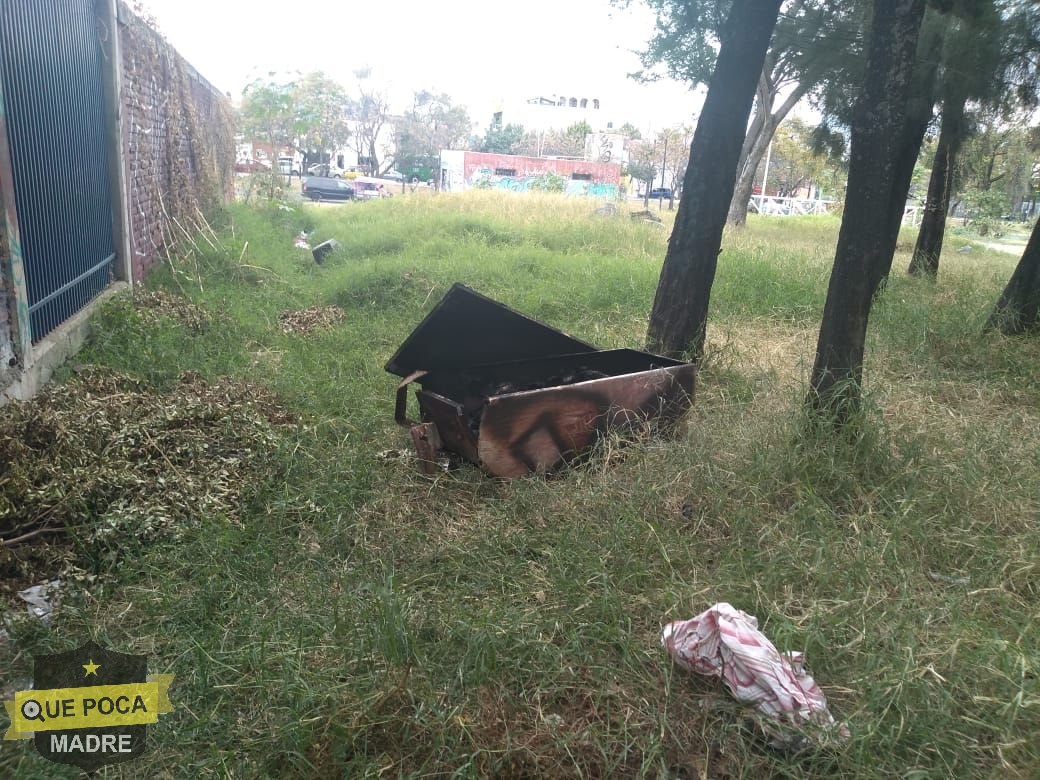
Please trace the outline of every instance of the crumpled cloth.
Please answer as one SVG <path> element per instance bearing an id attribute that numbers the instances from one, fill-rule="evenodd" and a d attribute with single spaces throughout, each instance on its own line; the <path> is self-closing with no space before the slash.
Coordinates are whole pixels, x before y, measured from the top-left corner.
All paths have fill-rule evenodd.
<path id="1" fill-rule="evenodd" d="M 776 720 L 798 726 L 810 724 L 830 728 L 837 724 L 828 710 L 825 696 L 804 666 L 804 655 L 800 652 L 780 653 L 765 635 L 758 630 L 757 618 L 721 601 L 692 619 L 668 623 L 661 632 L 661 644 L 679 667 L 705 675 L 721 678 L 726 687 L 737 700 L 753 705 L 763 714 Z M 838 732 L 847 737 L 848 730 L 842 725 Z"/>

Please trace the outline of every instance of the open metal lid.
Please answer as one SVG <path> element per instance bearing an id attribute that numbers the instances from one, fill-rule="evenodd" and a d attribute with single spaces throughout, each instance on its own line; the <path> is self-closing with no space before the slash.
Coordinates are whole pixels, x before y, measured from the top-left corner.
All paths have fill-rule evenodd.
<path id="1" fill-rule="evenodd" d="M 385 369 L 389 372 L 403 377 L 419 370 L 432 371 L 450 370 L 488 363 L 597 351 L 596 347 L 513 310 L 457 282 L 413 331 L 386 364 Z"/>

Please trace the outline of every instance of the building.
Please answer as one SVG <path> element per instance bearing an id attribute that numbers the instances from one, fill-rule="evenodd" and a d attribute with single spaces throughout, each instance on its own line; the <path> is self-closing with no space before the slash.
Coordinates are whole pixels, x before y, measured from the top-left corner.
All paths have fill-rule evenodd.
<path id="1" fill-rule="evenodd" d="M 522 100 L 504 100 L 492 116 L 492 124 L 502 126 L 511 124 L 520 125 L 529 131 L 563 130 L 579 122 L 585 121 L 594 131 L 608 131 L 620 125 L 610 111 L 603 107 L 600 98 L 577 95 L 555 95 L 550 97 L 540 96 Z"/>
<path id="2" fill-rule="evenodd" d="M 625 165 L 629 160 L 630 156 L 628 146 L 628 140 L 625 136 L 618 133 L 594 132 L 586 136 L 585 159 L 589 161 L 608 163 L 614 163 Z"/>
<path id="3" fill-rule="evenodd" d="M 569 160 L 476 152 L 459 150 L 441 150 L 440 187 L 442 191 L 457 192 L 473 188 L 503 190 L 521 192 L 540 188 L 544 184 L 546 174 L 553 174 L 564 179 L 565 194 L 609 198 L 618 198 L 621 181 L 621 164 L 578 160 Z"/>
<path id="4" fill-rule="evenodd" d="M 271 144 L 263 142 L 247 141 L 240 135 L 235 137 L 236 164 L 254 161 L 272 165 L 275 158 L 287 157 L 292 158 L 294 166 L 297 170 L 304 162 L 304 155 L 292 147 L 281 147 L 276 151 Z"/>

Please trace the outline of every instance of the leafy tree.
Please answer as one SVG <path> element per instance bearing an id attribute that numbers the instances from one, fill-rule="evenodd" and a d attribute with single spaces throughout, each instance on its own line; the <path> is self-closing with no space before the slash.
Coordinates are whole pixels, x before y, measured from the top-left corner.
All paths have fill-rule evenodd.
<path id="1" fill-rule="evenodd" d="M 933 276 L 937 273 L 952 189 L 952 180 L 956 156 L 968 133 L 969 124 L 966 109 L 969 100 L 986 98 L 1001 88 L 997 82 L 1002 66 L 1001 53 L 1002 19 L 995 0 L 979 0 L 969 4 L 970 10 L 962 16 L 948 15 L 948 27 L 943 38 L 943 49 L 939 75 L 942 118 L 921 225 L 909 268 L 911 274 Z"/>
<path id="2" fill-rule="evenodd" d="M 446 94 L 436 94 L 423 90 L 415 93 L 412 107 L 394 122 L 395 152 L 395 162 L 400 170 L 407 171 L 429 166 L 430 161 L 437 159 L 442 149 L 458 149 L 465 144 L 473 124 L 464 106 L 454 105 Z"/>
<path id="3" fill-rule="evenodd" d="M 803 97 L 843 68 L 851 51 L 859 46 L 858 30 L 863 26 L 863 2 L 838 3 L 833 0 L 789 0 L 780 16 L 756 86 L 755 110 L 744 136 L 728 220 L 736 225 L 744 224 L 756 172 L 777 127 Z M 732 5 L 732 0 L 701 0 L 694 2 L 679 0 L 646 0 L 647 5 L 657 14 L 657 28 L 642 57 L 645 70 L 638 76 L 644 79 L 656 78 L 654 67 L 662 66 L 671 76 L 694 86 L 707 83 L 714 65 L 720 26 Z M 626 6 L 629 0 L 613 0 L 617 4 Z"/>
<path id="4" fill-rule="evenodd" d="M 356 79 L 355 94 L 347 98 L 346 113 L 352 129 L 347 144 L 357 152 L 360 161 L 365 160 L 365 167 L 375 176 L 391 167 L 390 151 L 385 142 L 385 130 L 390 124 L 389 104 L 385 93 L 374 85 L 370 67 L 355 70 L 354 75 Z"/>
<path id="5" fill-rule="evenodd" d="M 249 139 L 267 143 L 275 156 L 281 148 L 296 145 L 296 124 L 294 120 L 295 105 L 293 84 L 256 80 L 244 89 L 242 103 L 238 113 L 239 128 Z M 273 159 L 270 171 L 251 177 L 246 199 L 249 200 L 255 184 L 257 194 L 272 200 L 277 197 L 283 180 Z"/>
<path id="6" fill-rule="evenodd" d="M 1001 117 L 976 115 L 973 131 L 963 148 L 956 176 L 957 190 L 987 190 L 998 188 L 1008 196 L 1009 204 L 1028 196 L 1032 188 L 1030 184 L 1034 167 L 1040 156 L 1040 127 L 1028 127 L 1028 115 L 1019 114 L 1008 121 Z"/>
<path id="7" fill-rule="evenodd" d="M 313 150 L 326 151 L 343 143 L 350 133 L 344 115 L 347 98 L 343 87 L 320 72 L 314 72 L 292 81 L 255 81 L 244 90 L 239 116 L 243 132 L 255 139 L 267 142 L 275 148 L 291 147 L 300 151 Z"/>
<path id="8" fill-rule="evenodd" d="M 516 145 L 514 154 L 534 157 L 538 157 L 542 156 L 548 140 L 548 144 L 551 148 L 556 142 L 554 140 L 557 134 L 552 131 L 546 132 L 535 132 L 526 132 Z"/>
<path id="9" fill-rule="evenodd" d="M 655 142 L 656 149 L 659 154 L 662 168 L 666 173 L 667 180 L 664 185 L 676 195 L 681 193 L 682 187 L 689 161 L 690 146 L 695 129 L 687 125 L 680 125 L 670 128 L 665 128 L 658 133 Z"/>
<path id="10" fill-rule="evenodd" d="M 658 163 L 653 145 L 644 141 L 636 141 L 629 144 L 629 159 L 625 171 L 634 180 L 642 183 L 644 192 L 648 193 L 659 174 Z"/>
<path id="11" fill-rule="evenodd" d="M 541 136 L 541 155 L 548 156 L 573 157 L 584 157 L 586 136 L 593 131 L 591 127 L 586 121 L 580 121 L 573 124 L 561 132 L 557 131 L 548 131 Z"/>
<path id="12" fill-rule="evenodd" d="M 519 149 L 527 133 L 523 126 L 518 124 L 508 124 L 504 126 L 497 124 L 492 124 L 487 130 L 478 147 L 479 151 L 488 153 L 511 154 L 520 154 Z"/>
<path id="13" fill-rule="evenodd" d="M 650 318 L 647 340 L 649 349 L 668 355 L 702 355 L 710 294 L 743 139 L 759 76 L 782 0 L 732 0 L 726 21 L 717 26 L 721 45 L 704 104 L 691 145 L 682 198 L 668 246 Z"/>
<path id="14" fill-rule="evenodd" d="M 615 132 L 622 135 L 631 140 L 641 140 L 641 133 L 635 126 L 628 122 L 624 122 Z"/>
<path id="15" fill-rule="evenodd" d="M 302 152 L 323 153 L 342 144 L 348 136 L 349 130 L 343 114 L 346 97 L 343 88 L 320 72 L 314 72 L 292 81 L 255 81 L 244 90 L 239 116 L 241 130 L 252 139 L 269 143 L 275 156 L 286 147 Z M 265 187 L 273 197 L 279 184 L 278 168 L 272 167 L 271 175 Z"/>
<path id="16" fill-rule="evenodd" d="M 875 0 L 870 29 L 865 79 L 852 120 L 848 188 L 811 378 L 809 406 L 820 417 L 842 426 L 860 402 L 865 338 L 872 300 L 895 248 L 895 237 L 887 234 L 890 212 L 889 205 L 911 89 L 911 76 L 926 0 Z"/>
<path id="17" fill-rule="evenodd" d="M 832 193 L 839 190 L 844 180 L 844 172 L 840 156 L 836 159 L 828 153 L 827 149 L 820 149 L 814 142 L 813 129 L 800 119 L 789 119 L 779 126 L 775 132 L 770 160 L 769 181 L 785 192 L 792 193 L 801 188 L 815 187 L 828 189 Z"/>
<path id="18" fill-rule="evenodd" d="M 242 102 L 239 112 L 240 130 L 250 138 L 270 144 L 274 150 L 286 146 L 295 146 L 296 138 L 295 105 L 295 93 L 293 84 L 256 80 L 244 89 Z"/>
<path id="19" fill-rule="evenodd" d="M 1037 107 L 1040 78 L 1037 61 L 1040 54 L 1040 5 L 1022 0 L 953 0 L 950 29 L 947 35 L 938 91 L 942 101 L 942 121 L 933 162 L 928 196 L 920 231 L 909 269 L 910 273 L 935 277 L 937 272 L 947 216 L 958 176 L 957 171 L 961 150 L 976 128 L 985 124 L 984 117 L 995 115 L 1006 120 L 1023 108 L 1030 112 Z"/>
<path id="20" fill-rule="evenodd" d="M 1023 111 L 1007 120 L 998 116 L 976 116 L 972 133 L 962 148 L 954 178 L 953 211 L 962 201 L 967 207 L 967 217 L 979 232 L 986 232 L 1003 214 L 1021 215 L 1023 203 L 1029 203 L 1028 211 L 1032 211 L 1037 185 L 1040 185 L 1040 128 L 1028 127 L 1029 116 Z"/>
<path id="21" fill-rule="evenodd" d="M 904 212 L 906 200 L 916 171 L 920 172 L 917 162 L 934 114 L 936 81 L 944 34 L 948 23 L 944 12 L 949 10 L 945 0 L 936 0 L 926 8 L 915 55 L 903 128 L 899 136 L 889 201 L 889 217 L 882 243 L 895 248 Z M 818 149 L 828 148 L 831 158 L 838 158 L 854 118 L 857 96 L 865 78 L 866 64 L 865 37 L 857 32 L 850 37 L 845 55 L 835 63 L 832 73 L 819 84 L 812 94 L 812 101 L 824 117 L 813 133 L 813 146 Z M 869 7 L 860 1 L 860 15 L 866 30 Z M 892 257 L 888 257 L 882 269 L 883 279 L 890 273 Z"/>
<path id="22" fill-rule="evenodd" d="M 292 85 L 294 123 L 298 150 L 324 154 L 344 144 L 350 136 L 350 130 L 345 117 L 344 109 L 347 104 L 347 94 L 342 85 L 328 78 L 321 71 L 306 75 Z"/>

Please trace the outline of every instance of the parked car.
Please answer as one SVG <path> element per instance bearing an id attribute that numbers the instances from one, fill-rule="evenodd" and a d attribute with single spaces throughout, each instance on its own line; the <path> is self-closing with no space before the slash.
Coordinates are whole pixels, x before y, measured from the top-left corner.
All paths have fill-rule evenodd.
<path id="1" fill-rule="evenodd" d="M 392 193 L 388 191 L 385 184 L 380 180 L 367 177 L 358 177 L 350 183 L 355 189 L 356 197 L 360 199 L 376 199 L 388 197 L 392 197 Z"/>
<path id="2" fill-rule="evenodd" d="M 381 178 L 393 180 L 399 182 L 404 181 L 405 177 L 401 172 L 393 169 L 384 173 Z"/>
<path id="3" fill-rule="evenodd" d="M 302 181 L 302 195 L 314 201 L 331 200 L 352 200 L 356 198 L 355 188 L 347 182 L 340 179 L 325 177 L 308 177 Z"/>
<path id="4" fill-rule="evenodd" d="M 255 173 L 270 170 L 270 166 L 259 160 L 243 160 L 235 163 L 234 169 L 236 173 Z"/>
<path id="5" fill-rule="evenodd" d="M 301 175 L 300 168 L 293 158 L 285 156 L 287 157 L 279 157 L 278 160 L 279 172 L 283 175 L 300 177 Z"/>
<path id="6" fill-rule="evenodd" d="M 672 199 L 673 195 L 671 188 L 658 187 L 650 190 L 649 195 L 649 199 Z"/>

